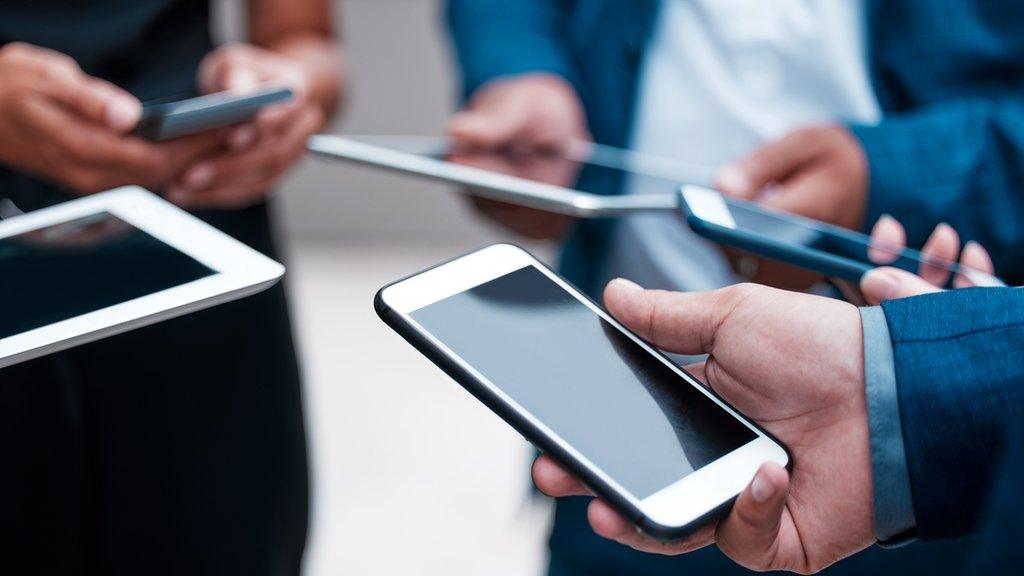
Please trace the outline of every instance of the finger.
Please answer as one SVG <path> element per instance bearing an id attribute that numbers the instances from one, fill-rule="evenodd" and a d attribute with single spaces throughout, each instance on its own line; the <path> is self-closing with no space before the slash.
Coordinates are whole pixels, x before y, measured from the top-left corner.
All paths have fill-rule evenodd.
<path id="1" fill-rule="evenodd" d="M 773 188 L 773 193 L 764 197 L 759 201 L 764 206 L 785 212 L 825 222 L 831 222 L 834 207 L 821 198 L 821 191 L 830 184 L 829 177 L 823 172 L 810 165 L 807 169 L 793 174 L 784 182 Z"/>
<path id="2" fill-rule="evenodd" d="M 860 287 L 866 301 L 870 304 L 875 305 L 884 301 L 926 294 L 940 291 L 942 290 L 922 278 L 904 270 L 886 267 L 874 269 L 865 274 L 860 283 Z"/>
<path id="3" fill-rule="evenodd" d="M 685 354 L 711 353 L 715 335 L 724 319 L 752 288 L 748 285 L 739 285 L 714 291 L 685 293 L 651 290 L 645 290 L 634 283 L 620 278 L 609 283 L 604 292 L 604 300 L 607 308 L 617 319 L 640 336 L 660 348 L 674 353 Z"/>
<path id="4" fill-rule="evenodd" d="M 498 109 L 460 112 L 453 117 L 448 126 L 448 134 L 457 144 L 473 148 L 498 148 L 510 145 L 524 128 L 525 118 L 522 107 L 514 106 L 509 106 Z"/>
<path id="5" fill-rule="evenodd" d="M 919 275 L 927 281 L 937 286 L 944 286 L 948 280 L 951 273 L 949 268 L 955 263 L 960 250 L 960 241 L 957 232 L 948 224 L 940 223 L 931 234 L 921 251 L 923 256 L 919 271 Z"/>
<path id="6" fill-rule="evenodd" d="M 712 543 L 714 538 L 714 523 L 703 527 L 680 541 L 663 541 L 654 539 L 638 531 L 635 525 L 624 518 L 602 499 L 594 499 L 588 507 L 588 520 L 595 533 L 605 538 L 647 553 L 670 555 L 684 554 L 704 547 Z"/>
<path id="7" fill-rule="evenodd" d="M 743 198 L 752 199 L 769 184 L 783 181 L 805 164 L 813 160 L 820 151 L 820 146 L 810 130 L 797 130 L 774 142 L 761 147 L 746 157 L 719 170 L 715 180 L 716 187 L 725 193 Z"/>
<path id="8" fill-rule="evenodd" d="M 76 68 L 62 67 L 47 75 L 44 90 L 49 97 L 88 122 L 108 128 L 120 133 L 128 132 L 136 126 L 141 116 L 142 108 L 140 101 L 129 93 L 106 81 L 88 76 Z"/>
<path id="9" fill-rule="evenodd" d="M 296 110 L 285 122 L 277 124 L 256 124 L 256 142 L 245 150 L 220 155 L 199 162 L 187 169 L 176 184 L 177 195 L 196 194 L 211 190 L 224 189 L 233 185 L 270 179 L 292 162 L 301 152 L 305 137 L 316 129 L 314 114 L 306 115 L 303 110 Z"/>
<path id="10" fill-rule="evenodd" d="M 168 199 L 180 205 L 196 208 L 207 207 L 233 207 L 249 205 L 263 199 L 266 193 L 305 152 L 305 142 L 308 135 L 315 131 L 322 121 L 322 115 L 318 109 L 312 108 L 282 136 L 264 146 L 240 154 L 235 157 L 230 156 L 210 163 L 213 175 L 203 177 L 226 183 L 222 186 L 195 189 L 177 185 L 168 190 Z"/>
<path id="11" fill-rule="evenodd" d="M 961 268 L 965 270 L 954 278 L 954 287 L 961 288 L 976 286 L 989 286 L 1002 284 L 997 280 L 993 283 L 994 264 L 987 250 L 980 243 L 970 240 L 964 247 L 960 261 Z"/>
<path id="12" fill-rule="evenodd" d="M 581 481 L 561 467 L 554 459 L 546 455 L 541 455 L 534 462 L 532 468 L 532 476 L 534 483 L 541 492 L 553 497 L 560 497 L 593 495 L 584 485 Z"/>
<path id="13" fill-rule="evenodd" d="M 779 465 L 769 463 L 762 465 L 749 485 L 738 497 L 730 513 L 718 526 L 715 538 L 718 545 L 726 555 L 747 568 L 758 570 L 774 568 L 779 546 L 779 536 L 789 483 L 789 473 Z"/>
<path id="14" fill-rule="evenodd" d="M 213 52 L 201 63 L 198 74 L 197 82 L 201 92 L 210 93 L 233 89 L 246 89 L 251 88 L 259 82 L 255 73 L 251 70 L 252 52 L 250 48 L 244 44 L 236 43 L 223 46 Z"/>
<path id="15" fill-rule="evenodd" d="M 906 244 L 906 236 L 905 229 L 899 221 L 887 214 L 883 214 L 875 224 L 870 235 L 871 241 L 868 248 L 868 256 L 870 261 L 878 265 L 886 265 L 896 261 L 905 248 Z"/>

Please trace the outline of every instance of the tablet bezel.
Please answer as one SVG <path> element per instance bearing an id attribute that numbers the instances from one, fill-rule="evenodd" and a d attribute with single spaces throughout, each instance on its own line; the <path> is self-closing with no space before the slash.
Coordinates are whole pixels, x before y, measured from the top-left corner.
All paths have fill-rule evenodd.
<path id="1" fill-rule="evenodd" d="M 283 266 L 173 205 L 139 187 L 125 187 L 70 201 L 0 222 L 0 239 L 103 212 L 112 214 L 210 268 L 214 273 L 207 277 L 11 336 L 0 340 L 0 368 L 239 298 L 262 290 L 277 282 L 286 271 Z"/>
<path id="2" fill-rule="evenodd" d="M 600 195 L 530 180 L 360 141 L 355 137 L 324 135 L 313 135 L 307 142 L 307 149 L 318 156 L 354 162 L 360 164 L 472 187 L 474 195 L 579 218 L 597 218 L 641 212 L 678 211 L 679 205 L 675 192 L 660 194 Z M 669 179 L 667 168 L 648 158 L 634 153 L 627 159 L 632 165 L 629 171 Z M 588 143 L 577 143 L 578 150 L 569 151 L 568 158 L 578 161 L 587 153 L 611 154 L 612 149 Z M 428 144 L 432 141 L 440 144 L 446 141 L 442 138 L 395 137 Z"/>

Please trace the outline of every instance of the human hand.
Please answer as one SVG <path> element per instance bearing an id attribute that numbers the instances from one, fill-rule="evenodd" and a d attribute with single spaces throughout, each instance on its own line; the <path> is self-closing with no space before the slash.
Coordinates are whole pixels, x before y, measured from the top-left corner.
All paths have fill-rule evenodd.
<path id="1" fill-rule="evenodd" d="M 220 144 L 217 135 L 187 138 L 171 143 L 155 144 L 130 135 L 141 115 L 141 104 L 134 96 L 108 82 L 86 75 L 72 58 L 58 52 L 21 43 L 11 43 L 0 47 L 0 162 L 66 186 L 78 193 L 84 194 L 130 184 L 159 188 L 192 159 Z"/>
<path id="2" fill-rule="evenodd" d="M 557 155 L 570 147 L 573 142 L 590 140 L 583 107 L 574 89 L 564 80 L 554 75 L 537 73 L 496 80 L 478 90 L 465 109 L 454 116 L 449 124 L 448 133 L 454 147 L 472 150 L 502 150 L 530 154 L 541 152 Z M 472 196 L 475 207 L 485 215 L 515 232 L 531 238 L 554 238 L 565 232 L 571 222 L 570 217 Z"/>
<path id="3" fill-rule="evenodd" d="M 253 121 L 230 129 L 223 148 L 194 161 L 183 171 L 168 190 L 167 198 L 180 205 L 192 208 L 227 208 L 247 206 L 263 200 L 266 193 L 304 153 L 307 138 L 319 130 L 326 120 L 323 110 L 310 96 L 312 81 L 305 68 L 297 60 L 247 44 L 230 44 L 212 51 L 201 63 L 198 75 L 198 85 L 203 93 L 226 91 L 252 92 L 263 83 L 290 88 L 294 94 L 292 101 L 263 109 Z"/>
<path id="4" fill-rule="evenodd" d="M 951 273 L 949 266 L 956 262 L 959 254 L 960 269 L 966 269 L 966 273 L 957 274 L 953 281 L 954 288 L 972 287 L 979 281 L 990 282 L 994 271 L 993 262 L 984 247 L 972 241 L 964 245 L 961 253 L 959 236 L 953 228 L 943 222 L 935 228 L 921 251 L 926 263 L 922 264 L 917 275 L 904 270 L 890 267 L 875 268 L 863 277 L 860 284 L 861 292 L 868 303 L 877 304 L 883 301 L 919 295 L 939 291 L 948 281 Z M 873 244 L 881 247 L 869 249 L 869 259 L 878 264 L 888 264 L 894 261 L 906 245 L 906 236 L 904 228 L 896 219 L 888 215 L 883 215 L 874 226 L 871 236 Z"/>
<path id="5" fill-rule="evenodd" d="M 572 187 L 575 183 L 582 165 L 562 154 L 543 152 L 480 151 L 449 154 L 448 161 L 489 171 L 562 187 Z M 570 218 L 514 204 L 492 200 L 470 192 L 470 198 L 476 208 L 493 220 L 504 223 L 517 233 L 527 238 L 539 240 L 555 238 L 563 234 Z"/>
<path id="6" fill-rule="evenodd" d="M 680 554 L 714 542 L 732 559 L 750 569 L 816 572 L 874 542 L 871 464 L 864 383 L 861 321 L 856 307 L 840 301 L 752 285 L 739 285 L 706 293 L 677 293 L 643 290 L 623 280 L 615 280 L 604 291 L 608 311 L 643 338 L 668 351 L 683 354 L 710 354 L 705 364 L 687 368 L 732 405 L 767 429 L 789 447 L 793 456 L 792 475 L 776 465 L 764 464 L 738 499 L 727 517 L 679 543 L 658 542 L 637 533 L 631 524 L 600 499 L 592 502 L 588 514 L 591 526 L 600 535 L 649 553 Z M 533 480 L 542 491 L 553 496 L 587 494 L 585 487 L 545 455 L 534 463 Z"/>
<path id="7" fill-rule="evenodd" d="M 868 163 L 860 143 L 844 126 L 814 126 L 794 131 L 776 141 L 761 147 L 737 162 L 721 169 L 716 176 L 715 183 L 720 190 L 731 195 L 760 202 L 771 207 L 854 230 L 862 229 L 867 206 L 868 186 Z"/>

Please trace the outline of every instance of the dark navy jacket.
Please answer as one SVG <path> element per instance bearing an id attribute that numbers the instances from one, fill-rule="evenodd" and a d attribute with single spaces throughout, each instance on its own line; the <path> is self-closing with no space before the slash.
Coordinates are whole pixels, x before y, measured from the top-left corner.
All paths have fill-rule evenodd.
<path id="1" fill-rule="evenodd" d="M 935 224 L 944 221 L 953 225 L 965 239 L 978 240 L 992 251 L 999 273 L 1011 281 L 1024 281 L 1024 259 L 1014 257 L 1024 243 L 1024 115 L 1024 2 L 989 0 L 868 0 L 870 71 L 885 117 L 877 127 L 852 127 L 865 148 L 871 167 L 868 227 L 883 213 L 893 214 L 907 225 L 910 243 L 920 245 Z M 449 23 L 463 74 L 466 95 L 496 77 L 541 71 L 562 75 L 576 87 L 585 105 L 592 134 L 599 142 L 623 147 L 629 143 L 642 57 L 658 14 L 658 0 L 448 0 Z M 603 259 L 610 223 L 588 222 L 580 224 L 563 257 L 564 272 L 589 290 Z M 587 188 L 611 194 L 619 193 L 618 182 L 587 183 Z"/>
<path id="2" fill-rule="evenodd" d="M 1024 420 L 1024 289 L 969 289 L 883 303 L 893 347 L 899 405 L 918 534 L 925 539 L 965 536 L 977 532 L 992 481 L 1000 465 L 1006 440 Z"/>

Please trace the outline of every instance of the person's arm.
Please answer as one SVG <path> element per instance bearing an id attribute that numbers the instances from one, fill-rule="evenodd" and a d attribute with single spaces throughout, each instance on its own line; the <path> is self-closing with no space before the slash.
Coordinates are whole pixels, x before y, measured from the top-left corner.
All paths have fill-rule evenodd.
<path id="1" fill-rule="evenodd" d="M 446 13 L 449 28 L 462 76 L 464 98 L 468 98 L 480 88 L 495 79 L 531 73 L 548 73 L 561 77 L 574 86 L 578 85 L 575 67 L 565 41 L 568 16 L 561 0 L 448 0 Z"/>
<path id="2" fill-rule="evenodd" d="M 889 115 L 878 125 L 850 127 L 860 142 L 870 166 L 866 212 L 866 223 L 874 222 L 883 214 L 893 214 L 905 224 L 910 245 L 919 245 L 937 222 L 948 222 L 966 239 L 979 241 L 989 249 L 1000 274 L 1016 279 L 1024 278 L 1024 260 L 1018 257 L 1024 245 L 1024 135 L 1024 97 L 953 101 L 910 112 Z"/>
<path id="3" fill-rule="evenodd" d="M 322 128 L 337 106 L 344 81 L 344 65 L 340 48 L 333 35 L 331 4 L 328 0 L 248 0 L 250 43 L 225 45 L 213 51 L 201 64 L 197 79 L 200 90 L 207 93 L 228 90 L 251 90 L 261 83 L 290 87 L 295 94 L 292 102 L 266 108 L 251 122 L 234 129 L 224 150 L 195 162 L 182 172 L 167 192 L 172 201 L 193 208 L 225 208 L 238 207 L 262 201 L 266 193 L 304 153 L 307 138 Z"/>
<path id="4" fill-rule="evenodd" d="M 304 69 L 304 74 L 307 79 L 308 98 L 319 105 L 326 118 L 330 116 L 338 106 L 345 77 L 345 62 L 339 57 L 340 51 L 339 44 L 335 37 L 330 0 L 249 0 L 249 38 L 252 45 L 289 58 Z"/>
<path id="5" fill-rule="evenodd" d="M 923 539 L 963 536 L 976 532 L 1005 434 L 1024 418 L 1024 361 L 1020 358 L 1024 345 L 1024 289 L 966 289 L 882 303 L 892 341 L 900 414 L 918 534 Z"/>

